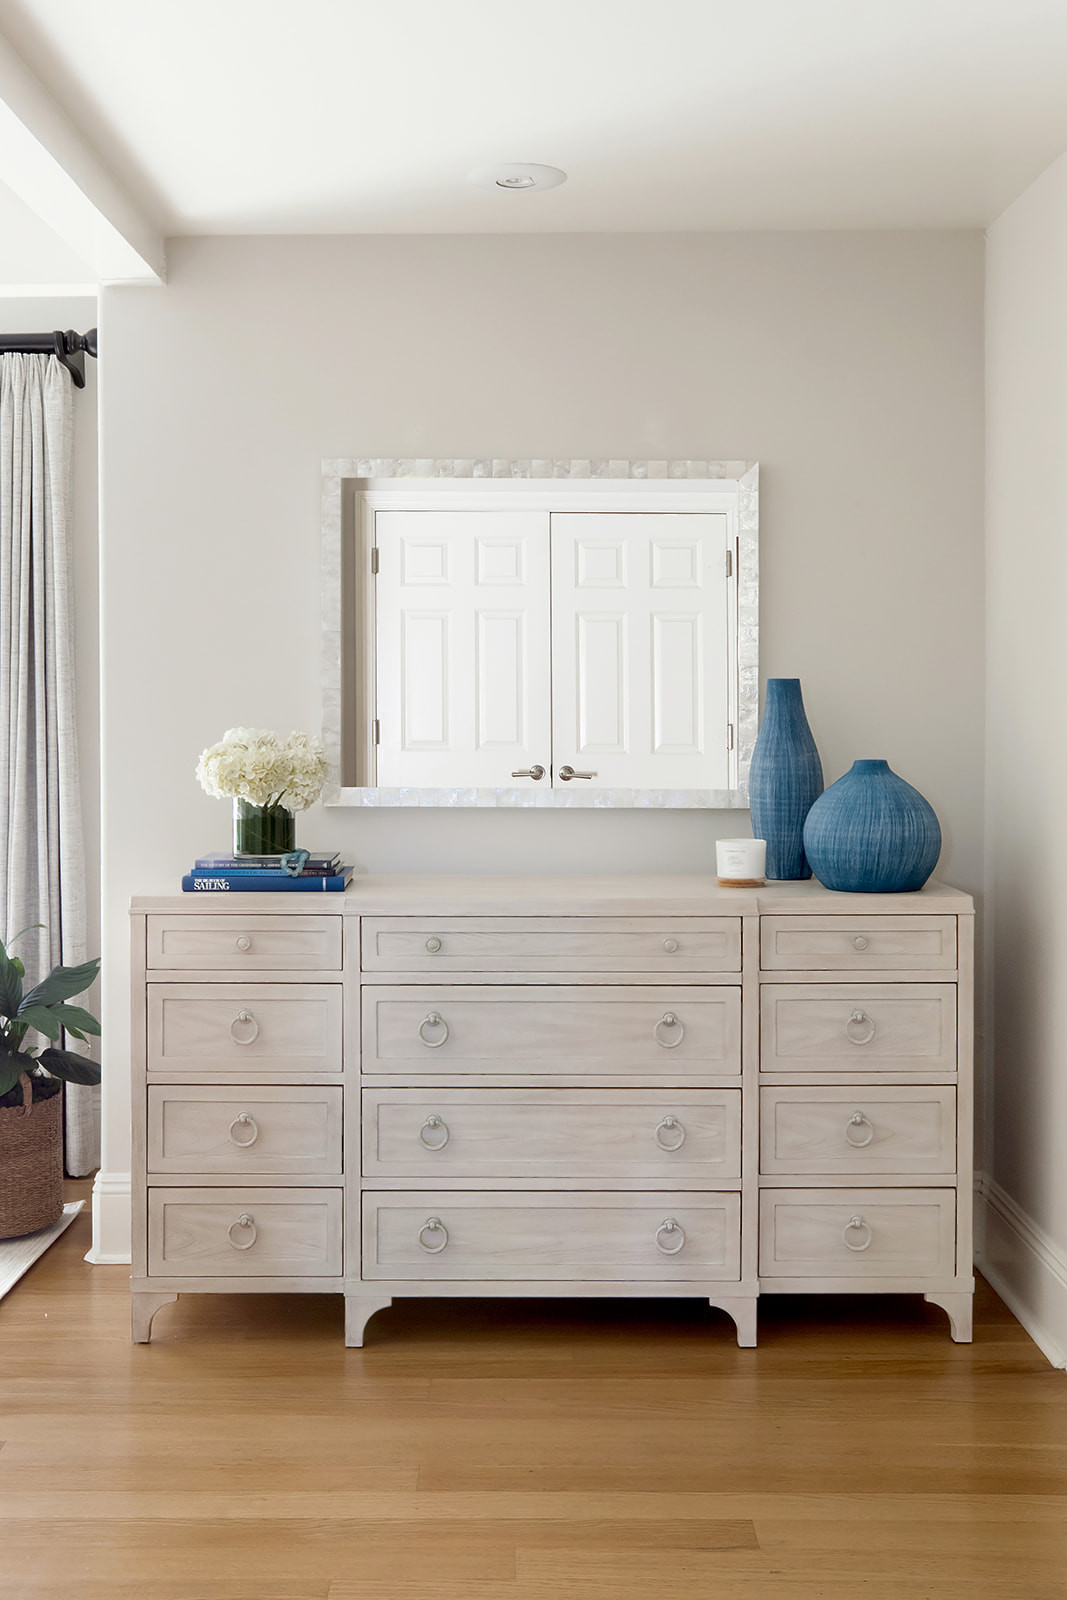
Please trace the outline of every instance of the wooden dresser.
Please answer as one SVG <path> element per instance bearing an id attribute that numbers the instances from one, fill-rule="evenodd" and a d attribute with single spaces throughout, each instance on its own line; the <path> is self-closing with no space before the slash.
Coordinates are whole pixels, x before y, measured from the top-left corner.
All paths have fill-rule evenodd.
<path id="1" fill-rule="evenodd" d="M 361 878 L 346 895 L 188 895 L 134 900 L 133 1336 L 146 1342 L 156 1310 L 186 1292 L 343 1292 L 348 1345 L 359 1345 L 372 1314 L 403 1295 L 702 1297 L 734 1318 L 740 1344 L 754 1346 L 760 1293 L 918 1291 L 948 1311 L 955 1339 L 970 1339 L 973 902 L 941 884 L 910 895 L 850 897 L 809 882 L 730 892 L 698 876 L 650 878 Z"/>

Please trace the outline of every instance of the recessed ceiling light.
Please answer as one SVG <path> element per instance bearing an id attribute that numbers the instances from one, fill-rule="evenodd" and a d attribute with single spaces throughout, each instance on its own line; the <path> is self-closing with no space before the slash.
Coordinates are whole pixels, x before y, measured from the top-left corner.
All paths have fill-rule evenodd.
<path id="1" fill-rule="evenodd" d="M 551 189 L 565 182 L 568 174 L 552 166 L 533 163 L 505 163 L 489 168 L 479 169 L 469 174 L 469 181 L 481 187 L 516 192 Z"/>

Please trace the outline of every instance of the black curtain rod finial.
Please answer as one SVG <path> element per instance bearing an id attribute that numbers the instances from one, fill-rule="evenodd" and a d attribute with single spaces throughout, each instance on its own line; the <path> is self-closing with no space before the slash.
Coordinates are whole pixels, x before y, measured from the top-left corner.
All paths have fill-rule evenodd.
<path id="1" fill-rule="evenodd" d="M 81 335 L 73 330 L 11 335 L 0 335 L 0 353 L 43 354 L 54 355 L 70 373 L 74 385 L 79 388 L 85 387 L 85 371 L 84 362 L 86 353 L 95 358 L 98 354 L 98 330 L 94 328 Z"/>

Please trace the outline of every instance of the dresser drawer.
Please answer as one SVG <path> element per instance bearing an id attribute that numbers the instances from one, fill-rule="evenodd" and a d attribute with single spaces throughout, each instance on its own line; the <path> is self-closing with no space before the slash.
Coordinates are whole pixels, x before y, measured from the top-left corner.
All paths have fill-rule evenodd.
<path id="1" fill-rule="evenodd" d="M 736 1194 L 632 1194 L 572 1195 L 502 1192 L 481 1194 L 432 1192 L 365 1193 L 363 1197 L 363 1278 L 372 1279 L 429 1280 L 737 1281 L 740 1275 L 740 1197 Z"/>
<path id="2" fill-rule="evenodd" d="M 257 1085 L 246 1091 L 229 1087 L 152 1084 L 148 1090 L 148 1170 L 150 1174 L 221 1174 L 239 1176 L 261 1173 L 315 1176 L 342 1173 L 342 1088 L 322 1086 L 291 1087 Z"/>
<path id="3" fill-rule="evenodd" d="M 762 1190 L 760 1198 L 760 1277 L 814 1278 L 940 1277 L 954 1273 L 956 1195 L 953 1189 L 892 1190 L 874 1189 Z"/>
<path id="4" fill-rule="evenodd" d="M 740 972 L 741 963 L 741 924 L 739 918 L 608 919 L 604 918 L 392 918 L 362 918 L 361 959 L 364 971 L 551 973 L 563 972 L 697 974 Z"/>
<path id="5" fill-rule="evenodd" d="M 860 1087 L 828 1087 L 818 1088 L 764 1087 L 760 1093 L 761 1122 L 760 1169 L 764 1174 L 925 1173 L 953 1174 L 956 1169 L 956 1091 L 950 1087 L 881 1087 L 868 1093 Z"/>
<path id="6" fill-rule="evenodd" d="M 424 1179 L 445 1175 L 463 1178 L 651 1179 L 665 1185 L 687 1178 L 712 1186 L 717 1179 L 737 1178 L 740 1173 L 741 1094 L 739 1090 L 686 1090 L 676 1094 L 630 1090 L 412 1090 L 368 1089 L 363 1094 L 363 1174 Z"/>
<path id="7" fill-rule="evenodd" d="M 257 1188 L 179 1189 L 155 1188 L 148 1191 L 148 1248 L 150 1273 L 172 1277 L 335 1277 L 342 1273 L 342 1190 L 308 1190 Z"/>
<path id="8" fill-rule="evenodd" d="M 932 971 L 955 969 L 957 962 L 956 918 L 952 916 L 902 916 L 800 915 L 796 916 L 763 916 L 760 923 L 761 966 L 764 970 L 835 971 L 919 970 Z"/>
<path id="9" fill-rule="evenodd" d="M 763 1072 L 832 1071 L 920 1071 L 940 1073 L 956 1071 L 956 987 L 951 984 L 814 984 L 764 985 L 761 990 L 761 1065 Z"/>
<path id="10" fill-rule="evenodd" d="M 628 988 L 622 993 L 604 987 L 395 987 L 363 988 L 363 1073 L 443 1073 L 552 1076 L 596 1074 L 678 1079 L 740 1072 L 740 988 Z"/>
<path id="11" fill-rule="evenodd" d="M 340 1072 L 342 1064 L 342 985 L 234 984 L 148 984 L 148 1063 L 150 1071 L 243 1072 Z"/>
<path id="12" fill-rule="evenodd" d="M 222 970 L 233 973 L 263 970 L 340 970 L 342 963 L 342 920 L 339 916 L 291 915 L 150 915 L 147 920 L 147 965 L 150 970 Z"/>

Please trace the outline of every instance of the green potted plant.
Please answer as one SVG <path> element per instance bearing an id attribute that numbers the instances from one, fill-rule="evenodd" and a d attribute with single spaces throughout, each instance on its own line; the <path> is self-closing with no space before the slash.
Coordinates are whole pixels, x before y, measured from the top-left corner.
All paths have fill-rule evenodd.
<path id="1" fill-rule="evenodd" d="M 99 1035 L 100 1025 L 87 1010 L 66 1003 L 92 985 L 99 970 L 99 958 L 71 967 L 57 966 L 45 979 L 24 993 L 25 965 L 0 942 L 0 1240 L 34 1232 L 56 1221 L 63 1210 L 62 1083 L 99 1084 L 101 1075 L 99 1064 L 58 1046 L 64 1030 L 83 1042 L 88 1034 Z M 26 1035 L 33 1031 L 51 1042 L 41 1048 L 25 1046 Z"/>

